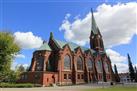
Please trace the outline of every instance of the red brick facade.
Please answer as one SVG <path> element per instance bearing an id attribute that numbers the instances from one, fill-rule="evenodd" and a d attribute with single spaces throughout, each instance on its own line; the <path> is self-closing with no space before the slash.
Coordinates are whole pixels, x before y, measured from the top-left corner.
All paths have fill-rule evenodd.
<path id="1" fill-rule="evenodd" d="M 33 53 L 33 57 L 32 59 L 30 68 L 28 72 L 24 72 L 21 76 L 19 82 L 29 82 L 37 84 L 42 84 L 40 85 L 48 86 L 52 84 L 62 85 L 75 84 L 88 83 L 92 82 L 105 81 L 112 81 L 112 69 L 111 62 L 104 49 L 104 47 L 102 37 L 98 28 L 95 31 L 95 27 L 93 32 L 93 28 L 91 31 L 90 40 L 90 47 L 92 48 L 84 48 L 77 45 L 76 44 L 68 43 L 56 40 L 53 36 L 52 32 L 51 34 L 48 43 L 43 43 L 43 47 L 39 50 L 37 50 Z M 94 18 L 92 14 L 92 19 Z M 94 22 L 96 21 L 91 20 Z M 93 23 L 92 26 L 94 25 Z"/>

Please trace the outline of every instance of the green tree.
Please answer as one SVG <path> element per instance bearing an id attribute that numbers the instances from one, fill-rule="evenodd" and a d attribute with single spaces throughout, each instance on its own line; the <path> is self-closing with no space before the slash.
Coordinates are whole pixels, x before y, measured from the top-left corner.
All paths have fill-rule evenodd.
<path id="1" fill-rule="evenodd" d="M 20 74 L 20 72 L 16 70 L 10 70 L 9 75 L 8 73 L 7 78 L 4 79 L 4 83 L 5 82 L 15 83 L 18 79 Z"/>
<path id="2" fill-rule="evenodd" d="M 23 65 L 21 65 L 17 68 L 20 73 L 21 71 L 21 73 L 25 71 L 25 69 Z"/>
<path id="3" fill-rule="evenodd" d="M 29 68 L 31 67 L 27 66 L 25 71 L 29 71 Z"/>
<path id="4" fill-rule="evenodd" d="M 0 32 L 0 81 L 2 81 L 6 79 L 7 77 L 8 79 L 8 77 L 11 72 L 10 68 L 11 68 L 12 61 L 14 57 L 14 55 L 16 55 L 20 50 L 20 46 L 19 48 L 18 44 L 15 43 L 14 37 L 11 33 L 5 32 Z"/>
<path id="5" fill-rule="evenodd" d="M 15 70 L 11 70 L 6 79 L 5 78 L 5 82 L 9 82 L 13 83 L 17 81 L 19 78 L 21 74 L 22 73 L 26 70 L 25 69 L 23 65 L 19 65 L 21 66 L 16 66 L 16 69 Z"/>
<path id="6" fill-rule="evenodd" d="M 120 82 L 120 78 L 118 74 L 117 67 L 114 63 L 114 67 L 115 75 L 114 73 L 115 77 L 115 81 L 117 82 Z"/>
<path id="7" fill-rule="evenodd" d="M 137 68 L 135 66 L 135 82 L 137 82 Z"/>
<path id="8" fill-rule="evenodd" d="M 131 59 L 129 55 L 130 54 L 127 54 L 128 60 L 129 72 L 130 77 L 131 81 L 135 80 L 135 74 L 134 69 L 132 64 Z"/>

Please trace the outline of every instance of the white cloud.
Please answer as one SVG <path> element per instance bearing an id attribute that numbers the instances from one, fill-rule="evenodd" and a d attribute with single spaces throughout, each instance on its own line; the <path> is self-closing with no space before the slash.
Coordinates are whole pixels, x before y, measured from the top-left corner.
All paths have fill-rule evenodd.
<path id="1" fill-rule="evenodd" d="M 123 63 L 116 63 L 117 69 L 119 74 L 120 73 L 124 73 L 128 72 L 128 65 Z"/>
<path id="2" fill-rule="evenodd" d="M 67 13 L 65 17 L 65 19 L 67 19 L 72 15 L 68 13 Z"/>
<path id="3" fill-rule="evenodd" d="M 109 48 L 115 46 L 123 44 L 125 44 L 129 43 L 134 34 L 136 34 L 137 28 L 137 21 L 136 17 L 137 13 L 137 3 L 135 2 L 131 2 L 129 3 L 123 4 L 119 4 L 113 5 L 103 4 L 97 7 L 97 12 L 94 12 L 94 14 L 96 21 L 101 33 L 102 33 L 105 45 L 105 47 Z M 64 36 L 67 41 L 71 41 L 81 45 L 86 45 L 84 44 L 89 43 L 89 38 L 91 26 L 91 16 L 90 12 L 82 19 L 73 17 L 75 18 L 73 22 L 70 22 L 67 17 L 64 19 L 62 24 L 59 29 L 62 31 L 64 31 Z"/>
<path id="4" fill-rule="evenodd" d="M 30 32 L 15 32 L 14 34 L 15 38 L 15 42 L 19 44 L 21 48 L 26 49 L 39 48 L 41 45 L 43 41 L 42 41 L 41 37 L 39 37 L 32 34 L 34 33 Z"/>
<path id="5" fill-rule="evenodd" d="M 114 66 L 115 63 L 116 65 L 119 73 L 123 72 L 121 73 L 126 72 L 128 71 L 128 65 L 123 62 L 127 61 L 127 58 L 126 57 L 121 55 L 121 54 L 111 49 L 107 49 L 106 51 L 111 60 L 112 64 L 112 66 Z M 113 68 L 114 68 L 115 67 L 113 67 Z"/>
<path id="6" fill-rule="evenodd" d="M 111 49 L 107 49 L 106 51 L 108 55 L 109 56 L 110 56 L 112 62 L 117 63 L 126 61 L 128 59 L 124 56 L 123 56 L 119 53 Z"/>
<path id="7" fill-rule="evenodd" d="M 18 54 L 13 57 L 18 58 L 23 58 L 24 60 L 25 56 L 26 55 L 20 54 Z"/>

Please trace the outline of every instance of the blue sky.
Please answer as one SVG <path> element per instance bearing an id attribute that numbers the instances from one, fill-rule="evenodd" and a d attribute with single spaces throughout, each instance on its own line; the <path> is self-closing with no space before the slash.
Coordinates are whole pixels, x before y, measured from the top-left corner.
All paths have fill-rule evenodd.
<path id="1" fill-rule="evenodd" d="M 88 47 L 89 46 L 87 40 L 84 40 L 80 41 L 72 37 L 73 38 L 67 38 L 69 37 L 65 34 L 68 32 L 74 36 L 77 36 L 73 30 L 75 28 L 75 24 L 76 26 L 80 25 L 74 22 L 77 21 L 81 20 L 80 23 L 83 22 L 82 20 L 86 19 L 86 18 L 89 13 L 92 7 L 95 13 L 96 11 L 95 15 L 97 18 L 98 23 L 99 21 L 98 28 L 99 26 L 101 33 L 104 28 L 105 31 L 105 27 L 103 27 L 103 23 L 99 22 L 103 20 L 101 20 L 96 16 L 101 16 L 98 10 L 96 9 L 100 6 L 102 6 L 101 9 L 105 7 L 108 8 L 107 6 L 112 5 L 110 8 L 111 8 L 119 3 L 125 4 L 126 3 L 130 3 L 131 0 L 117 0 L 115 3 L 115 0 L 92 0 L 94 1 L 86 0 L 82 0 L 62 1 L 64 0 L 58 1 L 52 0 L 48 1 L 40 0 L 25 0 L 21 1 L 15 0 L 0 0 L 0 31 L 5 30 L 3 31 L 8 31 L 12 32 L 18 39 L 19 35 L 17 34 L 22 34 L 22 33 L 27 36 L 28 32 L 32 33 L 30 35 L 35 39 L 40 39 L 38 43 L 36 40 L 34 44 L 41 43 L 40 40 L 47 40 L 48 42 L 50 32 L 53 32 L 56 39 L 67 41 L 71 41 Z M 108 43 L 105 44 L 112 44 L 112 46 L 106 48 L 111 55 L 109 56 L 112 56 L 113 63 L 118 63 L 119 67 L 119 69 L 122 67 L 128 67 L 120 64 L 127 64 L 127 62 L 125 58 L 128 52 L 130 54 L 133 64 L 137 64 L 137 52 L 136 54 L 137 48 L 137 36 L 134 31 L 137 31 L 136 27 L 135 26 L 133 31 L 133 29 L 131 29 L 133 33 L 127 38 L 128 42 L 117 42 L 116 41 L 117 45 L 114 45 L 115 41 L 112 43 L 106 42 Z M 14 66 L 18 64 L 30 64 L 32 56 L 32 54 L 36 48 L 37 47 L 27 48 L 26 48 L 27 44 L 23 44 L 26 45 L 25 48 L 22 45 L 23 48 L 20 53 L 21 55 L 16 58 L 14 62 Z M 117 32 L 112 35 L 114 36 L 121 35 L 121 36 L 125 37 L 127 36 L 123 36 L 123 32 L 119 32 L 119 35 Z M 106 32 L 103 32 L 104 35 L 106 40 L 109 38 L 112 42 L 111 37 L 107 37 L 108 36 Z M 27 39 L 29 40 L 21 40 L 25 43 L 31 44 L 31 40 Z M 66 26 L 69 21 L 69 29 L 63 26 Z M 115 60 L 120 60 L 119 62 L 115 62 Z M 81 38 L 85 38 L 84 35 L 79 35 L 84 37 Z M 77 28 L 78 30 L 75 31 L 82 31 Z M 133 0 L 132 0 L 132 2 L 137 3 Z M 113 57 L 117 56 L 117 58 L 116 59 Z M 135 18 L 131 18 L 136 20 L 136 16 Z M 115 22 L 113 21 L 108 21 L 111 22 Z M 120 5 L 117 7 L 121 7 Z M 19 43 L 21 42 L 19 39 Z M 113 19 L 108 18 L 111 20 Z M 68 31 L 71 30 L 72 28 L 72 31 Z M 128 31 L 128 28 L 127 30 L 124 31 Z M 112 33 L 111 31 L 108 32 Z M 104 6 L 102 5 L 105 4 Z M 124 17 L 123 20 L 124 22 Z M 124 41 L 126 40 L 121 40 Z"/>

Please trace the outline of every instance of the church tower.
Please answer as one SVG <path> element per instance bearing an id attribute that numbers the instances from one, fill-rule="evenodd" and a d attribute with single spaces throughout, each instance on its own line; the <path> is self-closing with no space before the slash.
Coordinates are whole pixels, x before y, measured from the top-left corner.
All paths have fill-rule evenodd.
<path id="1" fill-rule="evenodd" d="M 90 41 L 90 48 L 95 50 L 99 52 L 100 51 L 104 51 L 104 46 L 102 36 L 96 23 L 93 13 L 92 8 L 91 10 L 91 16 L 92 22 L 91 20 L 92 24 L 91 22 L 91 28 Z"/>

